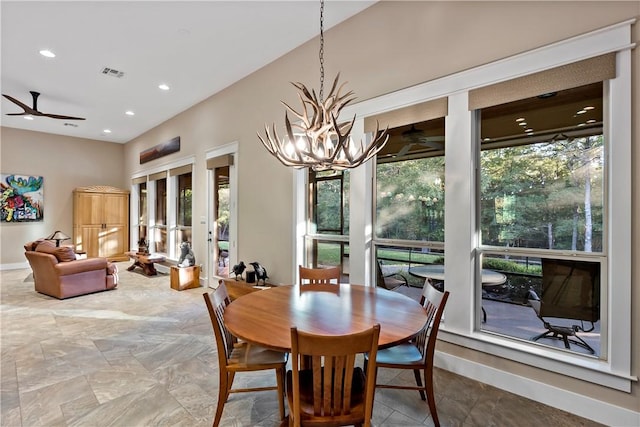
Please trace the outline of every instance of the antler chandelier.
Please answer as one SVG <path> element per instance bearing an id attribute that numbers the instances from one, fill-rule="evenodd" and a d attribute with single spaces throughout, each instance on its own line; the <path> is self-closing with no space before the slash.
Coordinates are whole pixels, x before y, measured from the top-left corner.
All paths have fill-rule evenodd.
<path id="1" fill-rule="evenodd" d="M 302 104 L 302 109 L 300 113 L 283 101 L 280 102 L 299 120 L 291 123 L 285 110 L 285 120 L 286 138 L 280 139 L 274 123 L 271 129 L 265 124 L 265 139 L 258 132 L 258 137 L 266 149 L 275 157 L 286 166 L 297 168 L 309 167 L 315 171 L 332 170 L 342 170 L 359 166 L 377 154 L 384 146 L 388 140 L 387 127 L 381 134 L 377 123 L 373 141 L 368 144 L 354 142 L 350 135 L 355 121 L 355 114 L 351 121 L 339 122 L 338 118 L 342 109 L 355 99 L 353 91 L 342 94 L 344 83 L 338 87 L 339 72 L 325 100 L 323 95 L 324 87 L 324 43 L 323 22 L 324 0 L 320 1 L 320 84 L 319 95 L 313 90 L 309 91 L 302 83 L 291 83 L 299 91 L 298 96 Z"/>

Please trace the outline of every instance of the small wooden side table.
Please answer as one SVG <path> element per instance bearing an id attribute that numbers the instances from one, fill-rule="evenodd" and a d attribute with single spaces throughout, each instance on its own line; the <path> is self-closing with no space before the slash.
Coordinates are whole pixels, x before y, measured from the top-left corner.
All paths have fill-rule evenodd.
<path id="1" fill-rule="evenodd" d="M 172 289 L 180 291 L 182 290 L 200 287 L 199 275 L 200 275 L 200 265 L 193 265 L 195 266 L 183 267 L 171 266 L 170 271 L 170 285 Z"/>
<path id="2" fill-rule="evenodd" d="M 135 262 L 131 266 L 126 269 L 129 271 L 133 271 L 137 267 L 142 268 L 144 274 L 148 276 L 153 276 L 158 274 L 154 266 L 154 263 L 159 262 L 165 262 L 165 257 L 161 255 L 155 254 L 143 254 L 131 251 L 125 253 Z"/>

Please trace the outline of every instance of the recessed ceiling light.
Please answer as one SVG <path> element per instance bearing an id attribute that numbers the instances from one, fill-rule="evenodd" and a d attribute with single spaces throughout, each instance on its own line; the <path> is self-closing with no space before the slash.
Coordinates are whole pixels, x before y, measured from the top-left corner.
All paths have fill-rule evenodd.
<path id="1" fill-rule="evenodd" d="M 591 119 L 587 121 L 588 124 L 595 123 L 596 121 L 595 119 Z"/>
<path id="2" fill-rule="evenodd" d="M 112 131 L 109 129 L 105 129 L 104 128 L 103 133 L 108 134 L 110 134 Z"/>
<path id="3" fill-rule="evenodd" d="M 485 141 L 489 141 L 492 139 L 488 137 L 486 137 L 482 140 Z"/>
<path id="4" fill-rule="evenodd" d="M 516 122 L 521 122 L 525 121 L 525 118 L 521 117 L 519 118 L 518 119 L 517 117 Z"/>
<path id="5" fill-rule="evenodd" d="M 43 56 L 50 58 L 54 58 L 56 56 L 52 51 L 45 49 L 44 50 L 40 50 L 39 53 Z"/>
<path id="6" fill-rule="evenodd" d="M 533 129 L 527 128 L 529 129 L 525 129 L 525 132 L 528 133 L 533 132 Z"/>
<path id="7" fill-rule="evenodd" d="M 29 115 L 23 117 L 25 118 L 23 119 L 28 120 L 34 120 L 33 116 Z"/>
<path id="8" fill-rule="evenodd" d="M 130 111 L 126 111 L 125 114 L 129 116 L 133 116 L 136 114 L 133 111 L 129 110 Z"/>
<path id="9" fill-rule="evenodd" d="M 586 112 L 584 109 L 579 111 L 575 114 L 585 114 Z"/>
<path id="10" fill-rule="evenodd" d="M 163 84 L 158 85 L 159 89 L 164 90 L 166 91 L 170 89 L 168 85 L 163 83 Z"/>
<path id="11" fill-rule="evenodd" d="M 585 123 L 581 123 L 576 126 L 580 127 L 585 126 Z"/>
<path id="12" fill-rule="evenodd" d="M 519 125 L 520 126 L 526 126 L 527 124 L 527 123 L 523 121 L 524 122 L 520 122 Z"/>
<path id="13" fill-rule="evenodd" d="M 586 111 L 595 109 L 595 107 L 591 106 L 587 106 L 582 109 Z"/>

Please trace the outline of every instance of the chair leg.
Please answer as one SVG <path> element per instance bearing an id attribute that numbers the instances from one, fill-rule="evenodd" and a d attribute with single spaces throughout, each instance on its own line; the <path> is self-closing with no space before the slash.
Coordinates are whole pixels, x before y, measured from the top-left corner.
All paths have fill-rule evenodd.
<path id="1" fill-rule="evenodd" d="M 285 368 L 284 367 L 276 369 L 277 390 L 279 403 L 280 419 L 281 421 L 285 419 L 284 398 L 284 386 Z"/>
<path id="2" fill-rule="evenodd" d="M 414 369 L 413 371 L 417 386 L 422 388 L 423 386 L 420 375 L 420 370 L 418 369 Z M 426 400 L 424 391 L 425 390 L 421 389 L 417 391 L 419 391 L 421 398 L 423 401 Z"/>
<path id="3" fill-rule="evenodd" d="M 440 426 L 436 408 L 434 392 L 433 383 L 433 372 L 432 368 L 425 368 L 424 371 L 425 383 L 427 395 L 427 399 L 432 418 L 435 426 L 438 427 Z"/>
<path id="4" fill-rule="evenodd" d="M 219 376 L 219 391 L 216 412 L 213 424 L 213 427 L 218 427 L 222 416 L 224 406 L 228 398 L 231 385 L 233 381 L 233 372 L 221 372 Z M 228 380 L 231 375 L 231 381 Z"/>

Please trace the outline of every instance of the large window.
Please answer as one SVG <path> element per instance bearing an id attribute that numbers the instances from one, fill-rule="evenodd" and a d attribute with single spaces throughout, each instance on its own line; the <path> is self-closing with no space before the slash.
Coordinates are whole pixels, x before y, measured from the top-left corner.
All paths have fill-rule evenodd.
<path id="1" fill-rule="evenodd" d="M 306 238 L 305 266 L 313 268 L 321 268 L 333 266 L 337 266 L 341 268 L 343 280 L 348 280 L 349 272 L 349 247 L 348 243 L 349 225 L 349 171 L 325 171 L 317 172 L 310 170 L 308 175 L 310 194 L 308 211 L 309 215 Z"/>
<path id="2" fill-rule="evenodd" d="M 147 239 L 148 250 L 153 253 L 159 253 L 172 260 L 178 260 L 181 254 L 181 247 L 182 242 L 188 242 L 193 246 L 192 236 L 193 216 L 193 163 L 178 162 L 170 167 L 166 166 L 150 171 L 146 174 L 132 178 L 132 219 L 131 246 L 137 246 L 142 238 Z"/>
<path id="3" fill-rule="evenodd" d="M 229 252 L 230 210 L 230 165 L 214 168 L 214 181 L 215 195 L 214 199 L 215 223 L 215 234 L 216 250 L 214 256 L 217 267 L 216 268 L 218 276 L 227 277 L 229 274 Z"/>
<path id="4" fill-rule="evenodd" d="M 192 172 L 177 175 L 177 199 L 176 222 L 176 234 L 175 247 L 178 248 L 182 242 L 187 242 L 192 243 Z"/>
<path id="5" fill-rule="evenodd" d="M 384 148 L 376 157 L 375 180 L 376 184 L 375 199 L 375 260 L 379 265 L 374 267 L 384 275 L 393 274 L 403 275 L 411 286 L 422 287 L 425 280 L 425 266 L 444 263 L 444 150 L 445 118 L 435 119 L 394 128 L 389 131 L 389 140 Z"/>
<path id="6" fill-rule="evenodd" d="M 138 221 L 137 225 L 138 235 L 138 239 L 139 243 L 143 238 L 146 243 L 148 239 L 147 233 L 148 221 L 148 214 L 147 205 L 148 201 L 147 192 L 147 182 L 143 182 L 138 185 L 138 216 L 137 214 Z"/>
<path id="7" fill-rule="evenodd" d="M 603 238 L 605 220 L 604 207 L 605 145 L 603 135 L 603 86 L 601 82 L 480 109 L 480 249 L 483 271 L 496 271 L 502 275 L 502 283 L 481 281 L 484 316 L 481 324 L 483 330 L 580 353 L 597 356 L 601 354 L 600 313 L 601 273 L 600 263 L 606 262 Z M 568 253 L 575 264 L 569 272 L 545 267 L 566 258 Z M 591 275 L 576 283 L 578 272 L 591 271 Z"/>
<path id="8" fill-rule="evenodd" d="M 155 199 L 153 200 L 155 207 L 154 211 L 155 215 L 153 229 L 153 241 L 155 249 L 155 252 L 168 254 L 167 241 L 167 177 L 155 180 Z"/>

